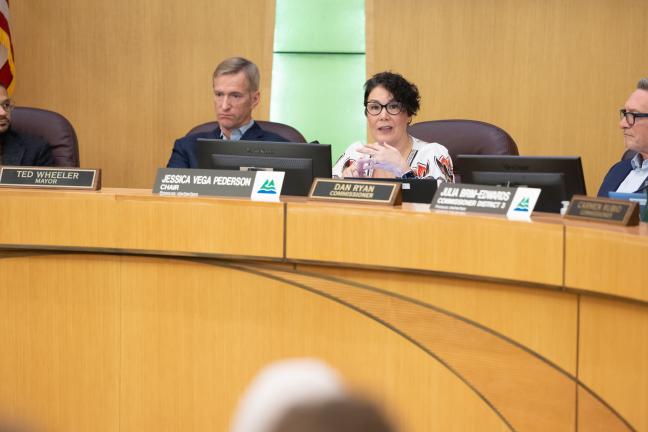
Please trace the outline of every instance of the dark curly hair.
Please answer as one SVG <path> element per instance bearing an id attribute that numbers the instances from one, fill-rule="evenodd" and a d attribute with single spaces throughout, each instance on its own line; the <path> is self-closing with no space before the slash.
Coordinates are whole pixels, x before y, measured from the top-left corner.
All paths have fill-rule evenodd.
<path id="1" fill-rule="evenodd" d="M 400 102 L 407 112 L 409 116 L 415 116 L 420 107 L 420 97 L 418 89 L 416 85 L 406 80 L 402 75 L 395 73 L 385 71 L 373 75 L 365 84 L 364 102 L 365 106 L 368 100 L 368 96 L 374 88 L 381 86 L 390 92 L 393 96 L 395 101 Z"/>

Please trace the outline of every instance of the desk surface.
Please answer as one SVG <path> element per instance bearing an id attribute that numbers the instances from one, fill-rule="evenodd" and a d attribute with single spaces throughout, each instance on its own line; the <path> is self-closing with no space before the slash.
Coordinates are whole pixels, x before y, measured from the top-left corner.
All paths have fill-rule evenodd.
<path id="1" fill-rule="evenodd" d="M 618 227 L 584 222 L 564 221 L 556 215 L 540 214 L 530 222 L 509 221 L 501 217 L 474 215 L 448 214 L 430 211 L 427 205 L 409 204 L 394 208 L 357 205 L 309 202 L 305 199 L 289 197 L 279 203 L 265 203 L 239 199 L 171 197 L 154 195 L 147 190 L 107 189 L 97 192 L 0 189 L 0 244 L 4 247 L 87 250 L 131 253 L 245 258 L 250 259 L 325 264 L 452 274 L 464 277 L 504 280 L 601 293 L 648 302 L 648 285 L 633 270 L 641 267 L 643 258 L 648 256 L 648 224 L 631 227 Z"/>
<path id="2" fill-rule="evenodd" d="M 63 248 L 157 254 L 241 256 L 265 259 L 283 259 L 283 237 L 284 205 L 229 199 L 162 197 L 143 190 L 106 189 L 96 192 L 17 190 L 2 189 L 0 193 L 2 204 L 0 208 L 0 244 L 31 246 L 35 248 Z"/>
<path id="3" fill-rule="evenodd" d="M 420 204 L 394 208 L 310 202 L 294 197 L 275 204 L 236 199 L 161 197 L 144 190 L 105 189 L 98 192 L 49 191 L 0 189 L 0 259 L 0 360 L 0 405 L 22 410 L 54 430 L 115 430 L 134 431 L 175 430 L 225 430 L 238 396 L 261 365 L 285 356 L 314 356 L 327 359 L 362 388 L 367 388 L 394 408 L 407 430 L 510 430 L 574 430 L 577 416 L 580 430 L 631 430 L 625 420 L 639 430 L 648 430 L 648 366 L 648 289 L 633 272 L 648 253 L 648 226 L 620 228 L 564 221 L 555 215 L 538 215 L 530 222 L 512 222 L 499 217 L 437 213 Z"/>

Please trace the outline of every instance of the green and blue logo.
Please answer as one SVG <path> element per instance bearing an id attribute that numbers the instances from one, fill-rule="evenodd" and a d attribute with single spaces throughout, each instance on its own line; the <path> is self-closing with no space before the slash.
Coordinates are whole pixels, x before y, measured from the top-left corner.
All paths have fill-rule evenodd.
<path id="1" fill-rule="evenodd" d="M 525 197 L 520 200 L 520 201 L 516 206 L 513 211 L 520 212 L 529 212 L 529 197 Z"/>
<path id="2" fill-rule="evenodd" d="M 262 185 L 258 191 L 259 194 L 277 194 L 274 181 L 273 179 L 269 179 L 271 180 L 266 180 Z"/>

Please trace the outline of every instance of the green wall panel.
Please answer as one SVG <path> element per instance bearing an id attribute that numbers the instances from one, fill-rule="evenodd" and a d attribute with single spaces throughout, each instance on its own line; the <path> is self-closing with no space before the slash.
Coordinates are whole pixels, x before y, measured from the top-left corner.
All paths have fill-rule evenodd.
<path id="1" fill-rule="evenodd" d="M 270 120 L 289 124 L 296 128 L 310 141 L 317 140 L 321 143 L 331 144 L 333 161 L 353 142 L 366 139 L 366 124 L 363 105 L 363 86 L 365 79 L 365 54 L 288 54 L 274 53 Z"/>
<path id="2" fill-rule="evenodd" d="M 365 0 L 276 0 L 276 9 L 270 120 L 284 123 L 294 126 L 310 141 L 314 140 L 332 145 L 332 157 L 335 161 L 350 143 L 366 139 L 366 124 L 363 112 L 363 86 L 365 78 Z"/>
<path id="3" fill-rule="evenodd" d="M 276 6 L 274 52 L 292 52 L 365 53 L 365 19 L 364 0 L 276 0 Z"/>

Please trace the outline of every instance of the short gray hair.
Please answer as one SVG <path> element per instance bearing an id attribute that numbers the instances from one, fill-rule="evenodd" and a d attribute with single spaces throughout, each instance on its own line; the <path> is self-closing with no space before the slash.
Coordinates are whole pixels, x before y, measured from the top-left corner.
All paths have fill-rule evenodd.
<path id="1" fill-rule="evenodd" d="M 638 81 L 637 85 L 637 89 L 645 90 L 648 91 L 648 78 L 642 78 Z"/>
<path id="2" fill-rule="evenodd" d="M 221 62 L 216 68 L 213 74 L 213 79 L 219 76 L 229 74 L 235 74 L 241 71 L 243 71 L 247 79 L 250 91 L 256 91 L 259 89 L 260 75 L 258 67 L 250 61 L 241 57 L 231 57 Z"/>

